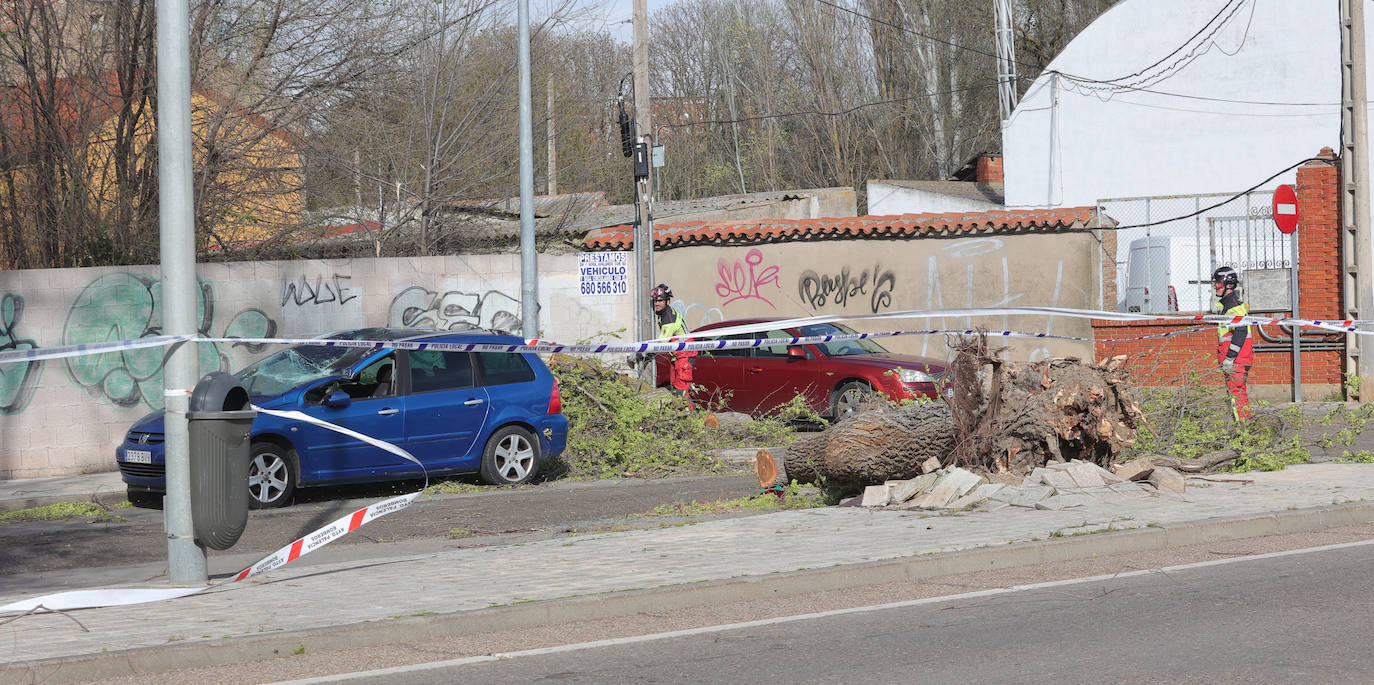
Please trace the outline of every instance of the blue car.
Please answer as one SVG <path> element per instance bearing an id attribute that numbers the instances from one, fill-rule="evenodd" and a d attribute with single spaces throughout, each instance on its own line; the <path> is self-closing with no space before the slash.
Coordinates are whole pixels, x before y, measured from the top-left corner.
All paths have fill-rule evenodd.
<path id="1" fill-rule="evenodd" d="M 525 483 L 537 473 L 542 460 L 557 456 L 565 449 L 568 426 L 555 377 L 534 353 L 472 352 L 331 347 L 303 344 L 284 349 L 234 374 L 257 406 L 267 409 L 292 410 L 398 445 L 420 459 L 429 475 L 476 473 L 488 484 L 507 485 Z M 384 450 L 326 428 L 260 413 L 252 423 L 249 474 L 250 506 L 268 509 L 287 505 L 298 487 L 419 478 L 422 474 L 416 465 Z M 132 503 L 157 507 L 165 490 L 164 423 L 160 410 L 135 423 L 116 450 L 116 459 Z M 325 338 L 422 342 L 522 344 L 523 339 L 480 331 L 446 332 L 372 328 L 338 332 Z"/>

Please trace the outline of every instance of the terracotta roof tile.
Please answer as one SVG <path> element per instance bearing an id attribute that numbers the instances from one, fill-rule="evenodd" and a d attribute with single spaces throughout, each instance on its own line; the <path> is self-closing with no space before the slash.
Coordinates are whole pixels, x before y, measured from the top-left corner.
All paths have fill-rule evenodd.
<path id="1" fill-rule="evenodd" d="M 1041 210 L 999 210 L 984 212 L 962 212 L 790 220 L 779 219 L 738 222 L 691 222 L 660 224 L 655 227 L 655 248 L 667 248 L 700 245 L 743 244 L 789 240 L 818 240 L 851 238 L 893 238 L 907 236 L 935 236 L 952 237 L 990 233 L 1048 232 L 1099 227 L 1095 206 Z M 585 247 L 594 250 L 623 250 L 633 247 L 633 225 L 621 225 L 594 230 L 586 235 Z"/>

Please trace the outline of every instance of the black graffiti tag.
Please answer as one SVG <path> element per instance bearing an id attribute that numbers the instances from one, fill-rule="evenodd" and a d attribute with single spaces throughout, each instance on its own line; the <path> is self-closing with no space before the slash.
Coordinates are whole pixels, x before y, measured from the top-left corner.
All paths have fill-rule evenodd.
<path id="1" fill-rule="evenodd" d="M 358 297 L 343 281 L 351 280 L 352 277 L 335 273 L 330 281 L 323 276 L 317 276 L 313 283 L 304 275 L 294 280 L 283 282 L 281 306 L 286 306 L 290 301 L 299 306 L 310 304 L 320 305 L 335 302 L 340 306 Z"/>
<path id="2" fill-rule="evenodd" d="M 877 265 L 872 269 L 852 273 L 850 267 L 842 267 L 837 275 L 822 275 L 810 270 L 803 272 L 798 281 L 799 296 L 816 311 L 831 303 L 841 307 L 848 306 L 850 299 L 863 295 L 868 295 L 870 310 L 874 313 L 891 305 L 892 298 L 891 293 L 895 286 L 895 275 L 891 270 L 884 271 Z"/>

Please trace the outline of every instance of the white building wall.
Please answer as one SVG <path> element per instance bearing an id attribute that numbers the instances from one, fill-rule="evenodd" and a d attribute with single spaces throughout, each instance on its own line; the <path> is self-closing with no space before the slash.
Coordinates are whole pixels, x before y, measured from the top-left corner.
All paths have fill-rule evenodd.
<path id="1" fill-rule="evenodd" d="M 1009 207 L 1080 206 L 1105 198 L 1240 191 L 1254 186 L 1280 170 L 1316 154 L 1323 147 L 1340 148 L 1340 88 L 1338 2 L 1310 0 L 1122 0 L 1076 37 L 1034 82 L 1003 129 L 1006 202 Z M 1109 91 L 1106 84 L 1085 84 L 1066 75 L 1106 81 L 1134 74 L 1159 61 L 1172 75 L 1135 91 Z M 1231 17 L 1214 36 L 1179 55 L 1170 56 L 1220 12 Z M 1292 170 L 1263 186 L 1269 188 L 1296 179 Z M 1374 11 L 1366 10 L 1367 31 L 1374 35 Z"/>

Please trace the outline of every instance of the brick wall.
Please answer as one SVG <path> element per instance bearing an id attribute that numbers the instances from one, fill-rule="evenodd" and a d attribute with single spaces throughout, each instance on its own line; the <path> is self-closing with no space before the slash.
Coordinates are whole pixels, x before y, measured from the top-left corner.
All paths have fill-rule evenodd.
<path id="1" fill-rule="evenodd" d="M 1342 318 L 1341 227 L 1339 212 L 1339 164 L 1331 148 L 1324 148 L 1318 155 L 1323 161 L 1307 163 L 1298 169 L 1296 189 L 1300 223 L 1297 233 L 1299 244 L 1299 318 Z M 1193 381 L 1221 385 L 1221 375 L 1216 369 L 1217 328 L 1161 320 L 1128 322 L 1093 320 L 1096 358 L 1127 354 L 1134 381 L 1147 385 L 1167 385 Z M 1282 345 L 1267 341 L 1255 327 L 1256 358 L 1249 380 L 1254 396 L 1278 400 L 1290 396 L 1292 379 L 1291 348 L 1285 332 L 1275 327 L 1264 327 L 1263 334 L 1281 341 Z M 1307 349 L 1312 347 L 1339 348 L 1342 336 L 1318 336 L 1310 332 L 1305 335 L 1321 338 L 1319 344 L 1305 344 L 1300 361 L 1305 400 L 1340 390 L 1345 355 L 1342 349 Z M 1179 333 L 1165 339 L 1137 340 L 1143 336 L 1172 332 Z"/>

